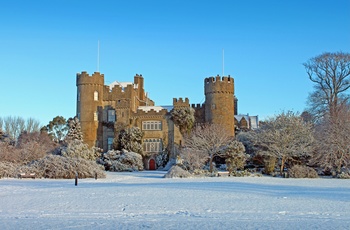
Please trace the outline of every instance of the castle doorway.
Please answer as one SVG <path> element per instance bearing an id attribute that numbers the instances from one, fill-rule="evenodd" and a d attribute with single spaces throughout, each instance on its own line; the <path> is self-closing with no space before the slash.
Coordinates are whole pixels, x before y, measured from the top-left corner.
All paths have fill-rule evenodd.
<path id="1" fill-rule="evenodd" d="M 156 163 L 154 159 L 150 159 L 149 162 L 149 170 L 155 170 L 156 168 Z"/>

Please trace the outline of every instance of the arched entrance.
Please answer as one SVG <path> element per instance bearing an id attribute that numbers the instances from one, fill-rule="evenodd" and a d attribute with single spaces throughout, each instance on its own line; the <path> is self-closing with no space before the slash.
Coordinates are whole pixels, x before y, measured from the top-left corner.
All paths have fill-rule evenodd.
<path id="1" fill-rule="evenodd" d="M 149 162 L 149 170 L 155 170 L 156 168 L 156 163 L 154 159 L 150 159 Z"/>

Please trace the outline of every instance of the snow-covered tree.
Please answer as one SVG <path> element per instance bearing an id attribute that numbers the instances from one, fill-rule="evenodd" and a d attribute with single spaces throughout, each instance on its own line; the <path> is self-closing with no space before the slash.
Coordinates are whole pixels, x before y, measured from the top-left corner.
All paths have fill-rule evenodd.
<path id="1" fill-rule="evenodd" d="M 124 149 L 130 152 L 135 152 L 141 154 L 143 153 L 142 145 L 142 141 L 143 133 L 140 128 L 136 127 L 130 127 L 132 128 L 128 128 L 121 131 L 119 137 L 119 144 L 120 150 Z"/>
<path id="2" fill-rule="evenodd" d="M 100 152 L 98 148 L 92 147 L 94 148 L 91 148 L 85 143 L 81 140 L 79 140 L 75 139 L 70 141 L 64 146 L 60 147 L 60 151 L 62 156 L 68 157 L 81 158 L 94 161 L 100 156 Z"/>
<path id="3" fill-rule="evenodd" d="M 180 131 L 182 134 L 190 132 L 192 128 L 194 125 L 195 120 L 194 113 L 194 109 L 190 107 L 178 107 L 180 108 L 175 108 L 171 111 L 171 115 L 172 119 L 177 126 L 179 127 Z"/>
<path id="4" fill-rule="evenodd" d="M 224 151 L 225 156 L 225 160 L 228 171 L 231 173 L 236 170 L 243 170 L 249 157 L 249 155 L 245 153 L 245 148 L 243 144 L 241 142 L 234 140 L 228 145 Z"/>
<path id="5" fill-rule="evenodd" d="M 284 112 L 266 121 L 259 129 L 254 132 L 254 140 L 255 144 L 258 148 L 258 153 L 263 156 L 271 157 L 275 157 L 279 160 L 280 170 L 282 175 L 286 162 L 292 163 L 293 160 L 309 157 L 313 149 L 313 144 L 314 140 L 313 135 L 313 128 L 311 124 L 305 122 L 300 116 L 290 111 L 288 112 Z"/>
<path id="6" fill-rule="evenodd" d="M 81 130 L 81 125 L 79 120 L 78 117 L 75 116 L 74 118 L 69 118 L 68 121 L 68 131 L 66 137 L 65 136 L 66 141 L 78 140 L 83 141 L 83 134 Z"/>

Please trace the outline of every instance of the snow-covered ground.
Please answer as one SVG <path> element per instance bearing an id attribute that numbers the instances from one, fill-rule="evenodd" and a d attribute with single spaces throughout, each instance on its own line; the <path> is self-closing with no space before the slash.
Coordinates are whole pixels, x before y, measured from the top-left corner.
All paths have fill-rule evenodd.
<path id="1" fill-rule="evenodd" d="M 328 179 L 288 179 L 265 177 L 236 178 L 230 177 L 178 179 L 168 179 L 162 178 L 165 172 L 157 171 L 146 171 L 130 173 L 108 173 L 106 179 L 85 179 L 79 180 L 78 186 L 74 186 L 74 180 L 28 179 L 0 179 L 0 229 L 350 229 L 350 180 Z"/>

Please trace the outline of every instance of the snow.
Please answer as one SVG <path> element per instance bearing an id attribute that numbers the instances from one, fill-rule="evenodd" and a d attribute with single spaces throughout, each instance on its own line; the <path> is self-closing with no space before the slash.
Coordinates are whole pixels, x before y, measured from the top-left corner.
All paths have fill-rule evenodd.
<path id="1" fill-rule="evenodd" d="M 159 171 L 145 171 L 128 173 L 107 173 L 107 179 L 82 179 L 78 181 L 78 186 L 74 186 L 74 180 L 30 179 L 0 179 L 0 229 L 6 229 L 348 229 L 350 225 L 350 180 L 328 179 L 288 179 L 265 177 L 245 177 L 185 178 L 167 179 L 161 177 L 167 172 Z"/>

